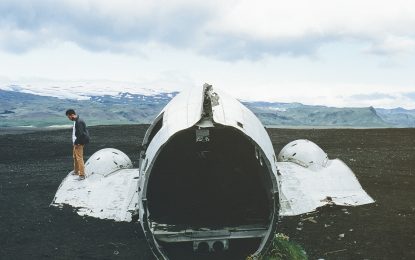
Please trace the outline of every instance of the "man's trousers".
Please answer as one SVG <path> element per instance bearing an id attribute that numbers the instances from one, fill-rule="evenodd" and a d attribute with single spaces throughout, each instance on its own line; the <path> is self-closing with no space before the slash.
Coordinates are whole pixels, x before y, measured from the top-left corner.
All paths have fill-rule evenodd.
<path id="1" fill-rule="evenodd" d="M 80 176 L 85 176 L 85 170 L 83 156 L 83 151 L 84 145 L 73 145 L 73 150 L 74 168 L 74 172 L 78 174 Z"/>

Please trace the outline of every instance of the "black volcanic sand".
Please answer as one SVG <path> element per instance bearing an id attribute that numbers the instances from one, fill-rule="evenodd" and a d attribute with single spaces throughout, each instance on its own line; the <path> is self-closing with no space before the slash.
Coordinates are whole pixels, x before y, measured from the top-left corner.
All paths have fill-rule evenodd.
<path id="1" fill-rule="evenodd" d="M 330 158 L 340 158 L 352 168 L 365 190 L 376 200 L 375 204 L 356 207 L 325 207 L 311 214 L 281 219 L 278 232 L 284 233 L 304 247 L 311 259 L 415 259 L 415 129 L 328 129 L 322 130 L 300 129 L 269 129 L 277 154 L 284 145 L 293 140 L 303 138 L 314 141 L 326 151 Z M 71 129 L 64 129 L 18 134 L 0 134 L 0 259 L 153 259 L 139 224 L 135 223 L 122 223 L 79 216 L 69 208 L 60 209 L 48 207 L 61 181 L 72 168 Z M 148 126 L 144 125 L 98 126 L 89 128 L 92 136 L 92 142 L 85 150 L 86 158 L 99 149 L 110 147 L 122 150 L 129 156 L 137 167 L 138 147 Z"/>

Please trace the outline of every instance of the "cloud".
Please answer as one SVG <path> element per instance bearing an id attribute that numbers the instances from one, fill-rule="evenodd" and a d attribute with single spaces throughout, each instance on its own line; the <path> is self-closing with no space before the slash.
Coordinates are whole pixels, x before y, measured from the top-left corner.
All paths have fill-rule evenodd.
<path id="1" fill-rule="evenodd" d="M 7 51 L 18 53 L 29 51 L 34 48 L 53 46 L 62 42 L 72 42 L 90 51 L 105 51 L 131 53 L 140 52 L 145 45 L 152 44 L 187 50 L 224 60 L 238 60 L 243 59 L 256 60 L 268 55 L 276 56 L 286 54 L 298 56 L 315 55 L 319 48 L 328 42 L 356 39 L 372 46 L 365 51 L 379 55 L 390 55 L 415 51 L 415 15 L 415 2 L 406 0 L 384 1 L 375 0 L 357 1 L 326 0 L 306 1 L 295 0 L 291 1 L 246 1 L 242 0 L 224 1 L 192 1 L 188 0 L 164 1 L 144 1 L 122 0 L 118 1 L 90 0 L 56 1 L 46 0 L 30 1 L 26 0 L 18 1 L 2 0 L 0 4 L 0 48 Z"/>
<path id="2" fill-rule="evenodd" d="M 249 35 L 243 34 L 210 33 L 210 43 L 198 49 L 198 52 L 206 55 L 215 57 L 222 60 L 229 60 L 231 61 L 243 59 L 252 60 L 257 60 L 267 56 L 291 55 L 292 56 L 313 56 L 324 42 L 325 43 L 336 41 L 336 38 L 331 36 L 327 36 L 307 35 L 300 38 L 289 37 L 274 39 L 263 39 L 261 40 L 253 38 Z"/>
<path id="3" fill-rule="evenodd" d="M 86 5 L 79 2 L 61 1 L 37 1 L 33 3 L 29 1 L 6 1 L 0 2 L 0 36 L 3 41 L 2 47 L 8 51 L 23 52 L 41 45 L 50 44 L 57 41 L 67 41 L 74 42 L 80 46 L 91 51 L 98 51 L 107 50 L 116 52 L 133 51 L 137 46 L 151 42 L 156 42 L 175 47 L 185 47 L 192 42 L 199 29 L 210 17 L 208 8 L 195 7 L 191 4 L 173 6 L 168 4 L 159 6 L 136 6 L 137 11 L 130 11 L 129 8 L 135 9 L 132 1 L 124 1 L 123 5 L 113 6 L 107 2 L 85 1 Z"/>
<path id="4" fill-rule="evenodd" d="M 382 40 L 375 42 L 367 49 L 367 52 L 379 55 L 402 54 L 411 53 L 415 53 L 415 37 L 413 38 L 406 36 L 389 36 L 387 37 L 386 37 Z"/>
<path id="5" fill-rule="evenodd" d="M 408 98 L 415 102 L 415 92 L 406 92 L 408 93 L 404 93 L 403 95 Z"/>
<path id="6" fill-rule="evenodd" d="M 359 94 L 347 96 L 342 96 L 338 97 L 343 102 L 349 106 L 351 106 L 354 104 L 357 106 L 371 106 L 381 108 L 388 108 L 405 107 L 410 109 L 415 107 L 415 92 L 399 92 L 385 93 L 375 92 L 373 93 Z"/>
<path id="7" fill-rule="evenodd" d="M 368 94 L 361 94 L 353 95 L 349 96 L 350 99 L 357 100 L 366 101 L 384 99 L 393 99 L 395 98 L 393 95 L 384 93 L 372 93 Z"/>

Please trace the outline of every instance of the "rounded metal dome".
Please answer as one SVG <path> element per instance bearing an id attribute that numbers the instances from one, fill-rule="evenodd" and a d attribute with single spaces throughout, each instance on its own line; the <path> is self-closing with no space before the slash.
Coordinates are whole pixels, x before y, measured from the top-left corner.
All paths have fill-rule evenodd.
<path id="1" fill-rule="evenodd" d="M 282 149 L 278 156 L 278 161 L 283 162 L 292 162 L 300 165 L 304 167 L 326 167 L 328 160 L 328 156 L 319 146 L 312 142 L 308 140 L 304 139 L 299 139 L 301 140 L 296 140 L 289 143 Z"/>
<path id="2" fill-rule="evenodd" d="M 93 154 L 88 160 L 85 165 L 85 171 L 87 175 L 98 174 L 104 176 L 106 176 L 120 169 L 125 169 L 132 168 L 133 164 L 127 155 L 121 151 L 113 148 L 106 148 L 98 151 Z"/>

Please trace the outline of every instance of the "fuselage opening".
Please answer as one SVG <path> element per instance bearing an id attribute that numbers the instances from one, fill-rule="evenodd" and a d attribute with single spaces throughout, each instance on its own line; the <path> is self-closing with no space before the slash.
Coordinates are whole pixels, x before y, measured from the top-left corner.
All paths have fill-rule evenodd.
<path id="1" fill-rule="evenodd" d="M 194 127 L 182 131 L 173 136 L 165 145 L 157 157 L 150 173 L 147 189 L 148 215 L 149 225 L 157 242 L 162 246 L 171 259 L 180 258 L 187 254 L 218 258 L 223 255 L 226 259 L 241 259 L 256 251 L 267 232 L 273 217 L 274 211 L 273 183 L 271 179 L 272 171 L 265 162 L 264 155 L 251 139 L 235 128 L 223 126 L 199 129 Z"/>

